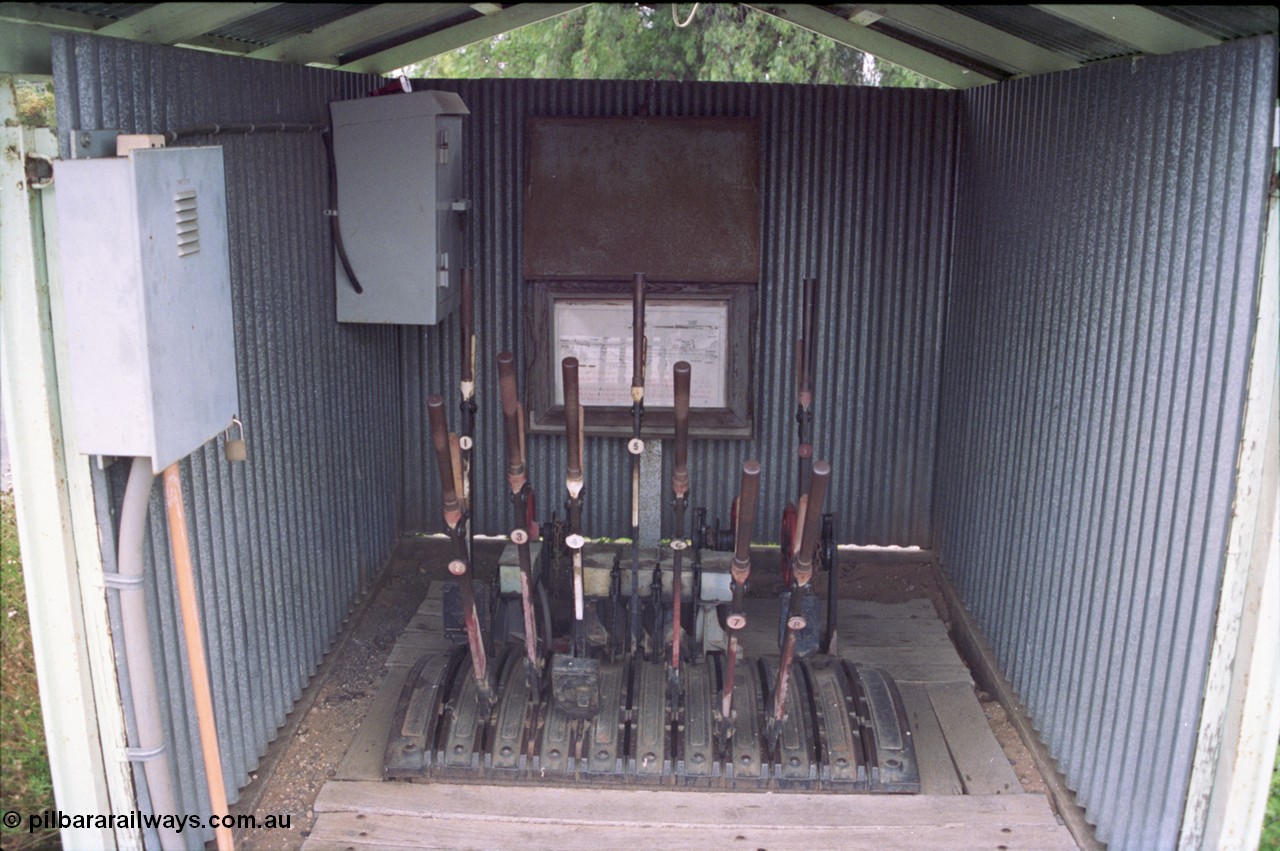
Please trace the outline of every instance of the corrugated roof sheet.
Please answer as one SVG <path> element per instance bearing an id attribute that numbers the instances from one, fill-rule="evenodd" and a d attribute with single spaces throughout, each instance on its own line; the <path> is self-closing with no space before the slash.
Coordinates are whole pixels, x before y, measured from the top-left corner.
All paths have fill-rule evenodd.
<path id="1" fill-rule="evenodd" d="M 880 52 L 894 53 L 893 43 L 903 46 L 905 53 L 880 57 L 910 67 L 923 59 L 913 48 L 947 61 L 938 76 L 962 87 L 1003 80 L 1015 69 L 1002 68 L 988 45 L 992 34 L 979 31 L 960 33 L 944 28 L 919 28 L 897 21 L 876 19 L 875 8 L 944 11 L 961 14 L 994 28 L 1002 36 L 1013 36 L 1079 63 L 1085 63 L 1143 53 L 1143 48 L 1127 43 L 1119 33 L 1128 32 L 1134 41 L 1143 24 L 1150 27 L 1152 11 L 1168 19 L 1182 35 L 1200 33 L 1219 41 L 1278 32 L 1274 6 L 1108 6 L 1105 22 L 1071 21 L 1068 11 L 1028 5 L 929 6 L 819 5 L 796 4 L 779 10 L 810 10 L 803 24 L 856 48 L 864 35 L 880 39 Z M 388 19 L 383 30 L 371 36 L 359 14 L 376 7 L 371 4 L 284 4 L 257 11 L 245 8 L 232 22 L 217 14 L 209 17 L 211 29 L 193 40 L 205 49 L 243 52 L 242 45 L 266 47 L 322 27 L 337 28 L 337 41 L 342 42 L 342 21 L 351 18 L 351 37 L 331 50 L 328 57 L 341 57 L 344 64 L 380 54 L 385 50 L 461 26 L 468 35 L 435 40 L 417 57 L 380 58 L 373 62 L 394 63 L 377 69 L 383 73 L 443 51 L 527 24 L 539 17 L 532 4 L 420 4 L 404 13 L 415 22 L 405 26 Z M 48 4 L 6 4 L 0 15 L 8 22 L 89 32 L 165 4 Z M 158 40 L 154 29 L 140 26 L 128 36 L 147 41 Z M 1178 48 L 1157 39 L 1145 48 L 1160 53 Z M 195 16 L 202 7 L 222 4 L 185 4 Z M 474 25 L 478 18 L 486 18 L 484 26 Z"/>
<path id="2" fill-rule="evenodd" d="M 1136 48 L 1028 5 L 956 5 L 944 7 L 1044 48 L 1063 54 L 1079 62 L 1084 63 L 1130 55 L 1140 52 Z"/>
<path id="3" fill-rule="evenodd" d="M 282 3 L 212 31 L 210 35 L 266 46 L 334 22 L 373 7 L 371 4 L 293 3 Z"/>

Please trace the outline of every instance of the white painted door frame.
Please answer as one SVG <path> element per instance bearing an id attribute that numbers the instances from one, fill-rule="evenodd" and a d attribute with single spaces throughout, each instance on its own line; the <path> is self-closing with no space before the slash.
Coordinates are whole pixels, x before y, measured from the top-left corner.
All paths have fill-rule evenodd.
<path id="1" fill-rule="evenodd" d="M 102 538 L 111 547 L 111 530 L 99 531 L 91 482 L 90 459 L 78 453 L 72 428 L 62 430 L 71 415 L 58 389 L 65 380 L 66 342 L 61 316 L 61 292 L 58 280 L 53 188 L 34 188 L 27 181 L 26 164 L 31 155 L 55 160 L 58 146 L 51 130 L 19 127 L 13 78 L 0 75 L 0 397 L 9 438 L 18 530 L 37 676 L 57 810 L 69 816 L 104 816 L 137 810 L 136 794 L 125 753 L 126 737 L 103 582 Z M 64 848 L 141 848 L 138 830 L 70 826 L 60 831 Z"/>
<path id="2" fill-rule="evenodd" d="M 1280 231 L 1275 184 L 1268 195 L 1267 220 L 1254 340 L 1241 442 L 1237 458 L 1235 497 L 1197 743 L 1179 843 L 1185 849 L 1253 849 L 1258 845 L 1280 734 L 1280 653 L 1276 644 L 1280 629 L 1280 495 L 1280 284 Z"/>

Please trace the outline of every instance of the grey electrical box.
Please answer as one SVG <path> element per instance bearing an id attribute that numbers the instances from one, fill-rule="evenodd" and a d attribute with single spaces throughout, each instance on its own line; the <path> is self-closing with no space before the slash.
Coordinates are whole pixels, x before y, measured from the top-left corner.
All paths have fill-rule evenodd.
<path id="1" fill-rule="evenodd" d="M 337 211 L 341 242 L 361 292 L 348 277 L 335 247 L 337 319 L 343 322 L 414 324 L 437 324 L 459 303 L 459 273 L 466 247 L 465 239 L 470 203 L 464 196 L 462 117 L 470 113 L 458 95 L 448 92 L 426 91 L 330 103 L 337 188 Z"/>
<path id="2" fill-rule="evenodd" d="M 155 473 L 194 451 L 229 425 L 238 404 L 227 234 L 224 167 L 221 147 L 136 149 L 126 157 L 59 161 L 56 172 L 59 247 L 69 353 L 72 403 L 78 447 L 86 454 L 150 457 Z"/>

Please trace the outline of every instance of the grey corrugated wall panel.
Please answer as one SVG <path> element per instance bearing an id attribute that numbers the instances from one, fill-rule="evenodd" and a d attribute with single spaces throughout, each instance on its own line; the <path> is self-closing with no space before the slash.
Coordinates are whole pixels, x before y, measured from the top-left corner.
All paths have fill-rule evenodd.
<path id="1" fill-rule="evenodd" d="M 1119 62 L 964 93 L 958 225 L 948 312 L 942 410 L 938 440 L 937 543 L 946 565 L 1103 841 L 1116 848 L 1173 847 L 1178 839 L 1201 705 L 1229 521 L 1258 280 L 1276 81 L 1276 39 L 1269 37 L 1174 56 Z"/>
<path id="2" fill-rule="evenodd" d="M 340 325 L 335 321 L 332 258 L 324 209 L 328 206 L 325 155 L 317 133 L 196 137 L 182 144 L 215 144 L 224 147 L 240 413 L 247 431 L 249 461 L 232 466 L 221 457 L 221 439 L 197 451 L 181 465 L 225 775 L 233 801 L 332 642 L 358 592 L 386 558 L 399 528 L 400 422 L 398 333 L 390 327 Z M 85 36 L 54 36 L 55 87 L 64 154 L 70 128 L 117 128 L 129 132 L 154 132 L 214 122 L 328 122 L 328 101 L 365 95 L 377 78 Z M 158 483 L 152 496 L 147 575 L 162 695 L 168 695 L 168 728 L 181 803 L 187 812 L 207 812 L 207 795 L 172 584 L 163 501 Z M 98 496 L 115 513 L 122 497 L 128 463 L 111 466 Z"/>
<path id="3" fill-rule="evenodd" d="M 754 331 L 756 437 L 750 441 L 696 441 L 690 452 L 693 503 L 727 518 L 742 461 L 753 456 L 764 462 L 758 541 L 777 541 L 780 513 L 795 489 L 795 407 L 790 342 L 796 321 L 799 281 L 811 273 L 821 279 L 816 451 L 832 463 L 835 482 L 829 493 L 840 540 L 868 544 L 930 545 L 934 443 L 940 366 L 941 316 L 951 239 L 958 94 L 945 92 L 731 84 L 502 80 L 494 81 L 417 81 L 417 87 L 458 91 L 471 111 L 467 127 L 469 189 L 475 205 L 471 264 L 476 268 L 479 381 L 475 529 L 490 533 L 506 532 L 511 522 L 505 487 L 495 357 L 504 347 L 514 350 L 522 377 L 526 361 L 520 251 L 525 123 L 529 116 L 750 116 L 760 120 L 762 216 L 761 320 Z M 402 339 L 405 459 L 405 523 L 420 530 L 442 530 L 437 476 L 425 423 L 425 396 L 440 391 L 450 402 L 451 422 L 457 424 L 459 330 L 456 314 L 435 328 L 406 328 Z M 629 525 L 629 463 L 622 439 L 587 439 L 585 527 L 589 535 L 626 536 Z M 530 467 L 544 517 L 563 502 L 563 439 L 549 436 L 529 436 Z"/>

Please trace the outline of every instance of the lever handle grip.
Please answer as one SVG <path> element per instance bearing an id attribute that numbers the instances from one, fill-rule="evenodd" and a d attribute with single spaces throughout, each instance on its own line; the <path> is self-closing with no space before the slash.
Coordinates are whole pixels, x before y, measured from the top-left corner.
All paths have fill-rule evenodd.
<path id="1" fill-rule="evenodd" d="M 504 432 L 507 461 L 507 474 L 509 478 L 522 477 L 526 474 L 525 462 L 520 437 L 520 412 L 516 381 L 514 357 L 512 353 L 503 351 L 497 357 L 500 393 L 504 422 Z"/>
<path id="2" fill-rule="evenodd" d="M 437 394 L 431 394 L 427 400 L 429 420 L 441 483 L 445 519 L 452 528 L 460 518 L 461 506 L 456 491 L 450 442 L 443 397 Z"/>
<path id="3" fill-rule="evenodd" d="M 644 273 L 636 273 L 634 277 L 633 302 L 633 370 L 632 387 L 644 387 L 644 337 L 645 287 L 646 281 Z"/>
<path id="4" fill-rule="evenodd" d="M 817 278 L 810 277 L 802 281 L 802 323 L 800 339 L 802 343 L 799 355 L 801 363 L 801 377 L 798 389 L 802 392 L 811 392 L 813 383 L 816 331 Z"/>
<path id="5" fill-rule="evenodd" d="M 678 497 L 682 495 L 688 490 L 688 472 L 687 467 L 691 369 L 690 364 L 684 361 L 678 361 L 674 366 L 674 407 L 675 453 L 672 481 L 672 487 Z"/>
<path id="6" fill-rule="evenodd" d="M 566 439 L 568 445 L 566 475 L 567 479 L 578 480 L 582 478 L 581 437 L 580 432 L 578 359 L 572 357 L 565 357 L 562 362 L 562 372 L 564 395 L 565 427 Z"/>
<path id="7" fill-rule="evenodd" d="M 749 551 L 756 514 L 760 484 L 760 463 L 755 460 L 747 460 L 743 465 L 740 483 L 737 517 L 735 532 L 735 563 L 749 564 Z"/>
<path id="8" fill-rule="evenodd" d="M 818 540 L 823 506 L 831 471 L 829 463 L 822 461 L 815 461 L 813 465 L 810 486 L 805 513 L 799 557 L 805 564 L 811 564 Z"/>
<path id="9" fill-rule="evenodd" d="M 473 346 L 474 332 L 474 307 L 473 270 L 469 267 L 461 269 L 461 331 L 462 335 L 461 380 L 465 382 L 474 382 Z"/>

